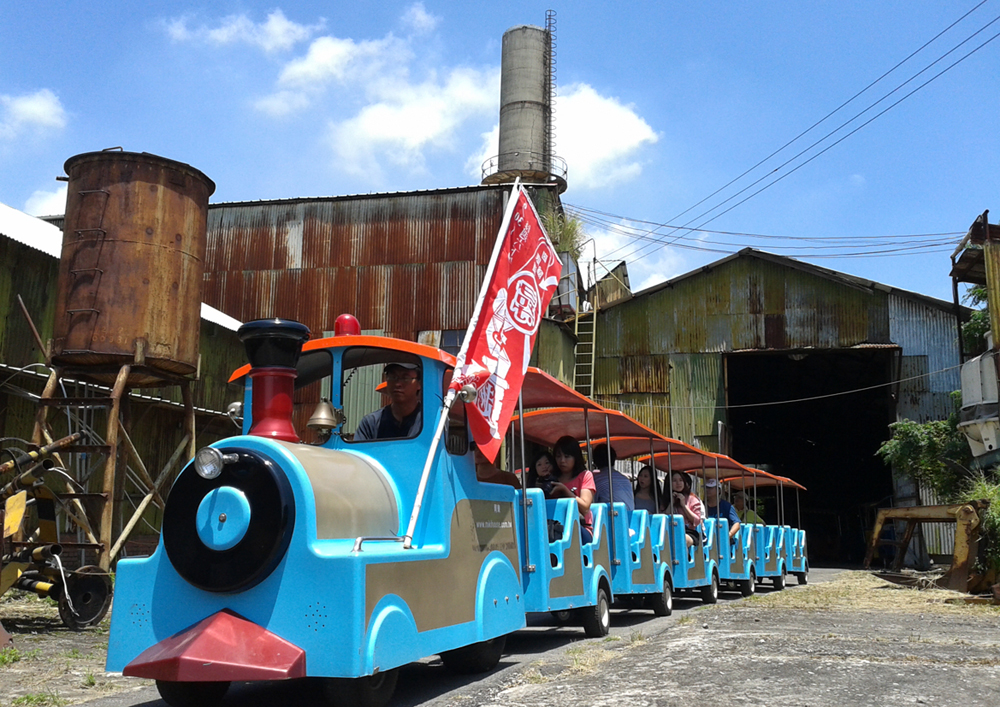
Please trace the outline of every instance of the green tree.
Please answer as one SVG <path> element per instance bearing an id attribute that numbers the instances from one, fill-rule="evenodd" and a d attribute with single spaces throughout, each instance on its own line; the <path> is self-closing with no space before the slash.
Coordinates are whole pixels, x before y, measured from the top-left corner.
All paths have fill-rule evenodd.
<path id="1" fill-rule="evenodd" d="M 583 229 L 583 224 L 577 217 L 569 216 L 555 208 L 545 209 L 541 214 L 542 223 L 557 252 L 568 252 L 575 261 L 580 259 L 583 243 L 588 239 Z"/>
<path id="2" fill-rule="evenodd" d="M 961 394 L 957 391 L 953 393 L 954 409 L 948 419 L 921 423 L 906 419 L 890 424 L 891 438 L 882 444 L 877 453 L 884 461 L 891 464 L 895 473 L 908 475 L 922 485 L 932 489 L 944 503 L 960 503 L 983 499 L 990 500 L 990 505 L 981 515 L 980 533 L 983 547 L 980 558 L 986 566 L 980 569 L 1000 571 L 1000 475 L 995 467 L 988 471 L 970 471 L 972 455 L 964 435 L 958 429 Z"/>

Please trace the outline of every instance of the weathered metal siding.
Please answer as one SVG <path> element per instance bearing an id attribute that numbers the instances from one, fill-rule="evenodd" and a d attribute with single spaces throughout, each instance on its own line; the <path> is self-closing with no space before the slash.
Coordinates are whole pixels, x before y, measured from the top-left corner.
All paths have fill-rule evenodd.
<path id="1" fill-rule="evenodd" d="M 655 354 L 720 352 L 753 349 L 844 348 L 861 343 L 890 343 L 887 294 L 850 285 L 759 258 L 745 257 L 726 262 L 705 272 L 683 279 L 671 286 L 608 309 L 600 314 L 598 329 L 598 355 L 610 357 Z"/>
<path id="2" fill-rule="evenodd" d="M 205 302 L 244 321 L 261 316 L 294 316 L 315 331 L 330 330 L 338 314 L 349 312 L 358 317 L 364 328 L 380 328 L 390 335 L 414 340 L 420 331 L 466 328 L 502 217 L 505 192 L 498 188 L 477 187 L 465 190 L 247 204 L 220 204 L 209 208 L 209 242 L 206 260 Z"/>
<path id="3" fill-rule="evenodd" d="M 605 396 L 599 395 L 595 396 L 595 401 L 609 408 L 619 410 L 645 425 L 664 435 L 669 435 L 671 424 L 671 417 L 670 398 L 668 393 L 637 393 Z"/>
<path id="4" fill-rule="evenodd" d="M 920 302 L 894 295 L 888 295 L 890 338 L 902 347 L 903 355 L 901 363 L 897 417 L 923 422 L 944 419 L 952 412 L 951 392 L 961 388 L 957 324 L 954 314 Z"/>
<path id="5" fill-rule="evenodd" d="M 716 354 L 679 354 L 670 356 L 670 398 L 672 406 L 672 426 L 670 433 L 674 437 L 693 444 L 698 437 L 711 437 L 717 435 L 717 421 L 724 421 L 725 398 L 722 355 Z"/>
<path id="6" fill-rule="evenodd" d="M 574 350 L 575 342 L 574 337 L 567 331 L 565 327 L 551 320 L 542 320 L 532 355 L 531 364 L 548 373 L 567 385 L 572 386 L 575 356 Z"/>
<path id="7" fill-rule="evenodd" d="M 44 355 L 38 348 L 30 328 L 21 310 L 17 299 L 20 295 L 44 343 L 52 336 L 55 307 L 56 284 L 59 270 L 59 259 L 0 235 L 0 314 L 3 318 L 3 324 L 0 328 L 0 362 L 15 366 L 22 366 L 44 360 Z"/>

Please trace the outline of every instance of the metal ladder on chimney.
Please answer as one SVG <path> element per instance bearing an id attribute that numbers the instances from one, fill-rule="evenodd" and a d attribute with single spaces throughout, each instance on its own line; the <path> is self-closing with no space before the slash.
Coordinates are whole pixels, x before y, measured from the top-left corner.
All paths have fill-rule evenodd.
<path id="1" fill-rule="evenodd" d="M 596 304 L 588 311 L 578 313 L 574 321 L 574 331 L 577 341 L 574 348 L 574 369 L 573 386 L 576 391 L 588 397 L 592 397 L 593 389 L 596 349 L 596 321 L 597 309 Z"/>

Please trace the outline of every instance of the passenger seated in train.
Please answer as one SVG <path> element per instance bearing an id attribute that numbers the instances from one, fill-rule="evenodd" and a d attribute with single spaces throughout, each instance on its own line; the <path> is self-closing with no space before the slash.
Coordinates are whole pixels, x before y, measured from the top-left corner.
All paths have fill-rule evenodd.
<path id="1" fill-rule="evenodd" d="M 690 475 L 681 471 L 673 471 L 671 479 L 671 501 L 666 510 L 672 514 L 681 514 L 684 518 L 687 547 L 690 547 L 702 539 L 700 526 L 705 518 L 704 506 L 699 498 L 691 492 L 692 484 Z"/>
<path id="2" fill-rule="evenodd" d="M 507 485 L 517 489 L 521 489 L 521 484 L 516 475 L 510 472 L 498 469 L 493 462 L 486 457 L 475 442 L 472 443 L 474 454 L 476 473 L 477 479 L 481 482 Z"/>
<path id="3" fill-rule="evenodd" d="M 710 517 L 728 519 L 729 523 L 729 538 L 731 539 L 736 536 L 739 531 L 740 523 L 740 519 L 734 506 L 724 499 L 720 498 L 718 481 L 714 478 L 710 478 L 705 481 L 706 507 L 706 517 Z"/>
<path id="4" fill-rule="evenodd" d="M 603 444 L 599 444 L 592 449 L 594 471 L 593 475 L 596 488 L 595 502 L 602 503 L 611 503 L 612 497 L 615 503 L 624 503 L 630 514 L 634 509 L 635 504 L 631 483 L 625 475 L 615 470 L 614 465 L 617 460 L 617 455 L 613 447 Z"/>
<path id="5" fill-rule="evenodd" d="M 383 370 L 383 377 L 387 385 L 389 404 L 365 416 L 360 422 L 354 435 L 354 441 L 415 437 L 420 431 L 422 422 L 421 417 L 421 397 L 420 366 L 412 363 L 389 363 Z"/>
<path id="6" fill-rule="evenodd" d="M 666 502 L 661 484 L 656 479 L 655 498 L 654 497 L 654 481 L 655 477 L 652 467 L 645 465 L 638 472 L 633 492 L 634 508 L 645 510 L 650 513 L 658 512 L 657 503 L 661 506 Z"/>
<path id="7" fill-rule="evenodd" d="M 554 494 L 554 487 L 557 482 L 557 466 L 553 454 L 547 450 L 543 450 L 536 457 L 528 471 L 526 483 L 529 488 L 541 488 L 546 499 L 557 498 Z"/>
<path id="8" fill-rule="evenodd" d="M 593 540 L 593 522 L 590 507 L 595 497 L 596 489 L 592 472 L 587 470 L 579 444 L 575 439 L 569 436 L 563 436 L 554 444 L 554 456 L 558 471 L 558 482 L 553 487 L 553 496 L 575 498 L 581 518 L 581 534 L 585 544 Z"/>
<path id="9" fill-rule="evenodd" d="M 735 494 L 733 504 L 736 509 L 738 516 L 743 523 L 748 523 L 765 524 L 765 521 L 752 509 L 748 507 L 747 495 L 741 491 Z"/>

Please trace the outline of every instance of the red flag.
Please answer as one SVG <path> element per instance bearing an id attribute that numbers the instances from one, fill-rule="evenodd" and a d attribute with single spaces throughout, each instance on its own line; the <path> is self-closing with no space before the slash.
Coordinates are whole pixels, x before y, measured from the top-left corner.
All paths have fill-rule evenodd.
<path id="1" fill-rule="evenodd" d="M 477 388 L 476 402 L 466 407 L 470 430 L 476 443 L 489 460 L 495 458 L 514 410 L 540 323 L 559 281 L 561 263 L 526 192 L 515 184 L 476 308 L 459 355 L 451 387 L 456 390 L 470 383 Z"/>

